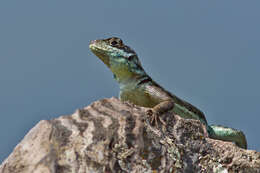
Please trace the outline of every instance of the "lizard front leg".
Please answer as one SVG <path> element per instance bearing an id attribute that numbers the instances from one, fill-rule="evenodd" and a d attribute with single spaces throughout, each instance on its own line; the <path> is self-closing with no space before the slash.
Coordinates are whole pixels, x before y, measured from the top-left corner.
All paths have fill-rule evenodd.
<path id="1" fill-rule="evenodd" d="M 173 109 L 174 108 L 174 104 L 173 100 L 167 100 L 163 101 L 158 104 L 152 108 L 147 111 L 147 115 L 152 116 L 151 123 L 155 122 L 155 123 L 158 128 L 158 123 L 157 119 L 159 119 L 159 120 L 162 124 L 166 125 L 166 124 L 162 119 L 160 116 L 160 114 L 161 114 Z"/>

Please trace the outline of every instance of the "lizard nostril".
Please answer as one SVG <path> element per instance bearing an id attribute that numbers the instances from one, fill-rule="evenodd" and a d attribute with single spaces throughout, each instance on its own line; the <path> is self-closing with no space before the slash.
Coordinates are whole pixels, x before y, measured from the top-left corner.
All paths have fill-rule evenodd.
<path id="1" fill-rule="evenodd" d="M 93 40 L 89 43 L 91 44 L 95 44 L 96 42 L 96 40 Z"/>

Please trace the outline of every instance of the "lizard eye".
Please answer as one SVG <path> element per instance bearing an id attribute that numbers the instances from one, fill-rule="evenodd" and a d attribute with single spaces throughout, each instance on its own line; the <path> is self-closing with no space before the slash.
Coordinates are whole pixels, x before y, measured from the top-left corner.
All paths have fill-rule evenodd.
<path id="1" fill-rule="evenodd" d="M 117 41 L 116 42 L 115 40 L 110 43 L 113 47 L 114 46 L 118 44 Z"/>

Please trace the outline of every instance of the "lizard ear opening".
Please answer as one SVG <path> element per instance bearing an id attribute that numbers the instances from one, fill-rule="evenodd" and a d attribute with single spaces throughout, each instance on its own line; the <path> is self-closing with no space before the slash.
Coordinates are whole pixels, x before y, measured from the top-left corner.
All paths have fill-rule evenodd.
<path id="1" fill-rule="evenodd" d="M 129 61 L 132 61 L 136 55 L 132 55 L 127 58 Z"/>
<path id="2" fill-rule="evenodd" d="M 136 54 L 134 54 L 130 56 L 126 59 L 129 61 L 133 64 L 135 64 L 135 65 L 138 69 L 142 69 L 143 71 L 143 67 L 142 67 L 140 62 Z"/>

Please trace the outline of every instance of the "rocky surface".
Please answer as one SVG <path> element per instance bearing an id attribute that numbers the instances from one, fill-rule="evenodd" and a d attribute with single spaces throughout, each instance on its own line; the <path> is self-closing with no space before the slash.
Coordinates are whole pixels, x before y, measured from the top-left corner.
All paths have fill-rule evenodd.
<path id="1" fill-rule="evenodd" d="M 53 119 L 54 120 L 42 120 L 32 129 L 16 147 L 7 159 L 0 165 L 0 173 L 69 173 L 104 172 L 108 173 L 119 172 L 219 172 L 225 173 L 228 172 L 260 172 L 260 153 L 255 151 L 242 149 L 229 142 L 220 141 L 207 138 L 205 127 L 198 120 L 187 120 L 171 113 L 167 113 L 162 116 L 167 125 L 163 127 L 160 123 L 158 128 L 150 125 L 149 119 L 144 112 L 148 109 L 135 106 L 128 103 L 123 103 L 115 98 L 99 100 L 85 108 L 77 110 L 74 114 Z"/>

